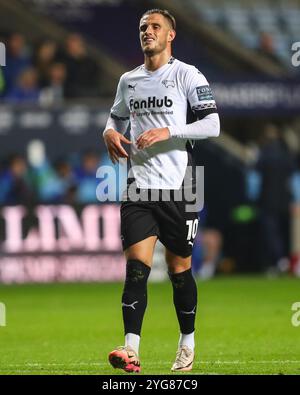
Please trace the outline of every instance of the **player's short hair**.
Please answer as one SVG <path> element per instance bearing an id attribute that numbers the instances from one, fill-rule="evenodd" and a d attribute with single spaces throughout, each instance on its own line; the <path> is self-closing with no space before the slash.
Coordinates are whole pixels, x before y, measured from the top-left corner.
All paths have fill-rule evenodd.
<path id="1" fill-rule="evenodd" d="M 166 10 L 155 8 L 147 11 L 143 14 L 141 18 L 142 18 L 145 16 L 157 13 L 162 15 L 167 19 L 171 26 L 173 30 L 176 30 L 176 21 L 173 15 L 172 16 L 168 10 Z"/>

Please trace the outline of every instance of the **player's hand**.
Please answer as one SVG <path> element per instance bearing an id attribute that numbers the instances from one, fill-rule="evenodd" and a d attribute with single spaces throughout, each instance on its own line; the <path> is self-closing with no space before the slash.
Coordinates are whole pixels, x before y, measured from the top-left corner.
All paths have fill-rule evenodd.
<path id="1" fill-rule="evenodd" d="M 119 158 L 128 158 L 128 155 L 124 148 L 122 147 L 121 142 L 123 142 L 127 144 L 131 144 L 131 141 L 129 140 L 124 136 L 120 133 L 113 129 L 109 129 L 105 132 L 103 137 L 111 160 L 114 164 L 118 162 Z"/>
<path id="2" fill-rule="evenodd" d="M 158 142 L 162 141 L 167 140 L 170 138 L 170 134 L 169 130 L 166 126 L 165 128 L 157 128 L 151 129 L 142 133 L 138 138 L 136 142 L 137 146 L 138 149 L 142 149 L 147 148 Z"/>

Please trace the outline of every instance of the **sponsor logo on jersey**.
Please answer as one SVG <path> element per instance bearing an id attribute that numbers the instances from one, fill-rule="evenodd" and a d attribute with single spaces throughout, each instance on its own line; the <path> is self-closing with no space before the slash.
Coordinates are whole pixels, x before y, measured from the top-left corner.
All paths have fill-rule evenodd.
<path id="1" fill-rule="evenodd" d="M 174 89 L 175 85 L 175 82 L 172 80 L 166 80 L 166 79 L 162 81 L 162 84 L 165 85 L 166 88 L 173 87 Z"/>
<path id="2" fill-rule="evenodd" d="M 196 87 L 196 90 L 199 101 L 208 100 L 214 100 L 213 97 L 211 89 L 208 85 L 206 85 L 202 86 Z"/>
<path id="3" fill-rule="evenodd" d="M 155 95 L 144 100 L 140 100 L 130 99 L 129 104 L 131 110 L 133 109 L 137 110 L 138 109 L 147 109 L 154 108 L 159 107 L 157 108 L 166 107 L 170 108 L 173 104 L 173 101 L 166 96 L 163 97 L 165 98 L 157 98 Z"/>

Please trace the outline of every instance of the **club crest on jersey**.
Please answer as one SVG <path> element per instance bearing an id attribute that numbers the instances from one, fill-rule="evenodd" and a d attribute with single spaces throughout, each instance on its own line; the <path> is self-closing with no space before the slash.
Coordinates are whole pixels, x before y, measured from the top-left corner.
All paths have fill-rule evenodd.
<path id="1" fill-rule="evenodd" d="M 135 85 L 131 84 L 128 84 L 128 89 L 134 91 L 135 91 L 135 90 L 137 83 Z"/>
<path id="2" fill-rule="evenodd" d="M 166 79 L 162 81 L 162 83 L 166 88 L 173 87 L 174 89 L 175 85 L 175 82 L 172 80 L 166 80 Z"/>

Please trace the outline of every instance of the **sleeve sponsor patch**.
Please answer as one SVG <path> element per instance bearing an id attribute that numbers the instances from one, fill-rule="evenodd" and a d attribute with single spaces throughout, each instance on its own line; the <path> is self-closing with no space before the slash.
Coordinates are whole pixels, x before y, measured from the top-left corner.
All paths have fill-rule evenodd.
<path id="1" fill-rule="evenodd" d="M 196 87 L 196 90 L 198 98 L 199 101 L 210 100 L 214 100 L 211 89 L 208 85 L 204 85 L 202 86 Z"/>

